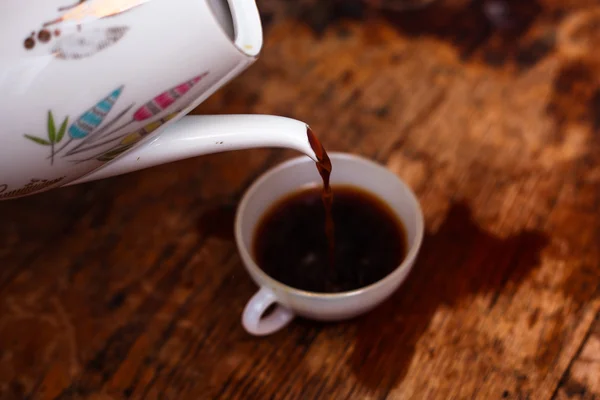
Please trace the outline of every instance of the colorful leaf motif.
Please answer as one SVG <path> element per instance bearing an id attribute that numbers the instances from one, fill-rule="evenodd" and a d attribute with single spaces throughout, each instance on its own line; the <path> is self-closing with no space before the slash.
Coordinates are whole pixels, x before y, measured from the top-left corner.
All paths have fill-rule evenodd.
<path id="1" fill-rule="evenodd" d="M 82 139 L 87 136 L 100 125 L 108 114 L 119 97 L 124 87 L 125 86 L 120 86 L 99 102 L 80 116 L 69 128 L 69 136 L 73 139 Z"/>
<path id="2" fill-rule="evenodd" d="M 47 124 L 47 130 L 48 138 L 50 143 L 55 143 L 56 139 L 56 129 L 53 116 L 51 111 L 48 111 Z"/>
<path id="3" fill-rule="evenodd" d="M 144 121 L 160 113 L 173 104 L 184 95 L 204 77 L 210 73 L 207 71 L 160 94 L 153 99 L 149 101 L 135 111 L 131 120 L 113 129 L 108 132 L 97 135 L 101 138 L 106 138 L 120 131 L 132 123 Z M 97 142 L 98 138 L 94 138 L 93 141 Z M 74 154 L 74 152 L 70 152 L 70 154 Z"/>
<path id="4" fill-rule="evenodd" d="M 183 110 L 178 110 L 164 117 L 149 123 L 140 129 L 131 133 L 115 137 L 77 150 L 72 152 L 72 154 L 76 154 L 88 151 L 97 148 L 102 147 L 107 144 L 119 140 L 118 144 L 107 151 L 105 150 L 101 151 L 100 153 L 85 159 L 78 161 L 81 162 L 93 159 L 97 159 L 99 160 L 107 154 L 122 148 L 122 146 L 132 146 L 138 142 L 143 138 L 160 127 L 162 125 L 178 115 Z"/>
<path id="5" fill-rule="evenodd" d="M 161 112 L 171 105 L 178 99 L 184 95 L 196 84 L 209 73 L 206 72 L 192 79 L 182 83 L 160 94 L 142 106 L 134 113 L 133 118 L 136 121 L 143 121 Z"/>
<path id="6" fill-rule="evenodd" d="M 60 39 L 52 49 L 52 53 L 56 58 L 65 60 L 72 59 L 82 59 L 93 55 L 113 45 L 123 38 L 129 29 L 127 26 L 117 26 L 104 29 L 87 30 L 67 35 Z"/>
<path id="7" fill-rule="evenodd" d="M 97 136 L 101 134 L 115 125 L 123 116 L 129 112 L 134 105 L 134 103 L 132 103 L 117 114 L 109 120 L 107 120 L 105 124 L 101 128 L 94 132 L 94 134 L 82 142 L 86 142 L 89 139 L 90 142 L 94 142 Z"/>
<path id="8" fill-rule="evenodd" d="M 51 142 L 48 141 L 44 139 L 34 136 L 26 134 L 25 133 L 24 137 L 38 144 L 43 145 L 51 145 Z"/>
<path id="9" fill-rule="evenodd" d="M 114 119 L 104 123 L 106 118 L 124 90 L 124 86 L 119 87 L 82 114 L 67 128 L 69 121 L 69 116 L 65 117 L 58 129 L 52 112 L 48 110 L 47 125 L 48 140 L 43 138 L 26 134 L 24 137 L 40 145 L 51 146 L 49 159 L 52 164 L 55 156 L 68 147 L 72 140 L 78 140 L 79 144 L 67 151 L 63 157 L 69 156 L 99 148 L 118 141 L 118 145 L 103 151 L 89 159 L 76 161 L 81 162 L 94 158 L 98 160 L 105 161 L 113 158 L 130 148 L 145 136 L 157 129 L 164 123 L 178 115 L 182 109 L 150 122 L 133 133 L 110 137 L 132 123 L 148 120 L 166 110 L 192 89 L 209 72 L 206 72 L 163 92 L 146 103 L 134 112 L 132 119 L 107 133 L 104 133 L 133 107 L 133 104 L 121 111 Z M 71 137 L 56 150 L 55 145 L 63 140 L 66 133 Z"/>

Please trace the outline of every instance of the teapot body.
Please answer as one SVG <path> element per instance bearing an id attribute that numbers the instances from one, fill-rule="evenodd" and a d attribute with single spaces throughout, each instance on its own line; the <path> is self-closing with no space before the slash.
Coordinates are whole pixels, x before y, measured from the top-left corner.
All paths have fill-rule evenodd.
<path id="1" fill-rule="evenodd" d="M 97 169 L 155 137 L 168 125 L 173 123 L 254 62 L 262 44 L 260 21 L 255 5 L 250 1 L 230 0 L 231 14 L 224 1 L 182 0 L 29 0 L 25 8 L 21 0 L 4 0 L 0 5 L 3 23 L 0 27 L 0 122 L 0 200 L 25 196 L 67 184 Z M 232 9 L 243 2 L 244 9 Z"/>

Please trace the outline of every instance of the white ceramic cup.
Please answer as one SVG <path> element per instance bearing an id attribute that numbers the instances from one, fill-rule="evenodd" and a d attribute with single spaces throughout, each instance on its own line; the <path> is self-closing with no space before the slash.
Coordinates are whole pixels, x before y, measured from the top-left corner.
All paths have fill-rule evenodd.
<path id="1" fill-rule="evenodd" d="M 423 216 L 419 203 L 411 189 L 393 173 L 377 163 L 355 155 L 333 152 L 330 156 L 333 168 L 331 179 L 331 185 L 350 185 L 368 191 L 387 203 L 402 222 L 406 231 L 408 252 L 402 263 L 391 273 L 375 283 L 355 290 L 337 293 L 314 293 L 290 287 L 268 276 L 256 263 L 251 253 L 255 230 L 265 212 L 277 201 L 289 194 L 307 187 L 323 185 L 313 160 L 303 156 L 289 160 L 266 172 L 247 190 L 238 207 L 235 222 L 235 237 L 239 253 L 246 268 L 260 289 L 250 300 L 243 311 L 242 322 L 245 329 L 252 335 L 268 335 L 286 326 L 295 316 L 324 321 L 349 319 L 372 309 L 392 294 L 406 278 L 414 263 L 422 241 L 424 229 Z M 275 303 L 275 308 L 268 316 L 262 317 L 266 310 Z"/>

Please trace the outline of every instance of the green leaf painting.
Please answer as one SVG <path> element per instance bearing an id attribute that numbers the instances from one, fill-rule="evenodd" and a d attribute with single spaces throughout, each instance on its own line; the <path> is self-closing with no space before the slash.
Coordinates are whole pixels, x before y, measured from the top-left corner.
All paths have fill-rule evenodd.
<path id="1" fill-rule="evenodd" d="M 31 141 L 40 145 L 50 146 L 50 154 L 51 166 L 54 162 L 55 150 L 55 145 L 59 143 L 63 138 L 65 134 L 67 128 L 68 122 L 68 117 L 64 118 L 57 133 L 56 126 L 54 116 L 51 111 L 48 111 L 47 122 L 47 139 L 41 137 L 25 134 L 24 137 Z"/>
<path id="2" fill-rule="evenodd" d="M 56 137 L 56 130 L 53 116 L 51 111 L 48 111 L 47 126 L 48 136 L 49 140 L 51 143 L 55 143 Z"/>
<path id="3" fill-rule="evenodd" d="M 68 123 L 68 117 L 66 117 L 61 125 L 59 129 L 58 136 L 57 134 L 56 141 L 57 143 L 61 141 L 63 139 Z"/>
<path id="4" fill-rule="evenodd" d="M 37 137 L 30 135 L 25 134 L 24 136 L 28 139 L 36 143 L 43 145 L 50 145 L 52 144 L 48 141 L 42 138 Z"/>

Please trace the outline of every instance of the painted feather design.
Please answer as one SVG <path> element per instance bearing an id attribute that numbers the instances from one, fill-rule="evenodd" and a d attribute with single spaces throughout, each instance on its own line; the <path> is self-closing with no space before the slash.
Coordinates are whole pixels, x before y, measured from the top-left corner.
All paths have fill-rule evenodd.
<path id="1" fill-rule="evenodd" d="M 192 89 L 201 79 L 208 75 L 208 71 L 193 78 L 167 90 L 163 92 L 144 104 L 135 111 L 131 120 L 106 133 L 102 134 L 100 138 L 105 138 L 112 135 L 118 131 L 135 122 L 141 122 L 155 116 L 164 111 Z M 96 142 L 97 138 L 92 141 Z"/>
<path id="2" fill-rule="evenodd" d="M 207 71 L 193 78 L 177 85 L 161 93 L 137 109 L 133 114 L 132 119 L 106 133 L 96 132 L 84 141 L 67 152 L 66 155 L 69 156 L 95 149 L 108 144 L 113 143 L 124 136 L 110 137 L 133 123 L 145 121 L 159 114 L 177 102 L 183 96 L 187 93 L 203 78 L 208 75 Z M 153 123 L 149 123 L 139 131 L 143 131 Z M 106 129 L 101 127 L 100 132 Z"/>
<path id="3" fill-rule="evenodd" d="M 65 60 L 86 58 L 95 54 L 113 45 L 123 38 L 129 29 L 127 26 L 116 26 L 103 29 L 97 29 L 78 32 L 67 35 L 60 39 L 52 49 L 52 53 L 56 58 Z"/>
<path id="4" fill-rule="evenodd" d="M 133 115 L 133 119 L 136 121 L 143 121 L 154 116 L 168 108 L 171 105 L 178 99 L 184 95 L 208 73 L 205 73 L 176 86 L 160 94 L 139 108 Z"/>
<path id="5" fill-rule="evenodd" d="M 83 139 L 96 129 L 101 124 L 112 108 L 118 99 L 124 88 L 124 86 L 120 86 L 99 102 L 80 116 L 70 127 L 68 131 L 69 136 L 73 139 Z"/>
<path id="6" fill-rule="evenodd" d="M 142 139 L 181 113 L 182 109 L 180 109 L 164 117 L 149 123 L 134 132 L 125 134 L 87 147 L 73 153 L 74 154 L 91 150 L 105 145 L 112 142 L 119 141 L 117 145 L 108 150 L 104 150 L 93 156 L 77 161 L 78 162 L 82 162 L 94 159 L 101 161 L 105 161 L 108 156 L 113 158 L 117 155 L 130 148 Z"/>

